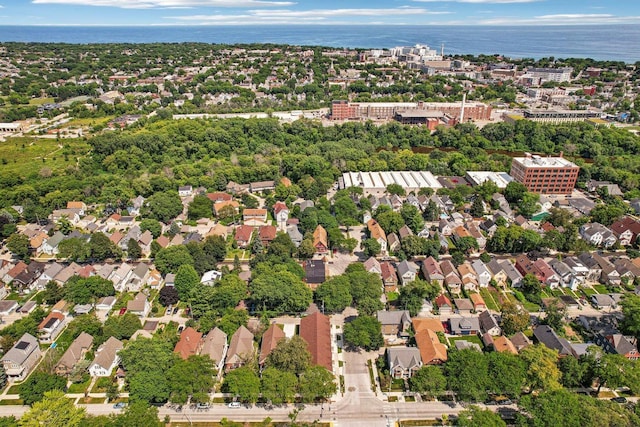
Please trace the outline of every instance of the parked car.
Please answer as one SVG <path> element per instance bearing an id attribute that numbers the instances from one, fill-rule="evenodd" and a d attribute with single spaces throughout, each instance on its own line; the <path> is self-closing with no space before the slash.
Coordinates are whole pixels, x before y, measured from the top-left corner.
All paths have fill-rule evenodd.
<path id="1" fill-rule="evenodd" d="M 208 403 L 197 403 L 196 408 L 197 409 L 208 409 L 210 408 L 210 404 Z"/>
<path id="2" fill-rule="evenodd" d="M 227 404 L 228 408 L 239 408 L 241 407 L 241 403 L 236 401 L 232 402 L 231 401 L 228 405 Z"/>
<path id="3" fill-rule="evenodd" d="M 113 406 L 114 409 L 122 409 L 126 407 L 126 403 L 122 402 L 117 402 L 119 403 L 115 403 Z"/>
<path id="4" fill-rule="evenodd" d="M 619 404 L 627 403 L 627 399 L 625 397 L 619 396 L 621 397 L 614 397 L 610 399 L 612 401 L 616 403 L 621 403 Z"/>

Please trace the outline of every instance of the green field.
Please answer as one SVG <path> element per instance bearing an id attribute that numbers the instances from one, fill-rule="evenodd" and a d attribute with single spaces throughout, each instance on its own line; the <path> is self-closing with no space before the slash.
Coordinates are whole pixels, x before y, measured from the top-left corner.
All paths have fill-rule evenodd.
<path id="1" fill-rule="evenodd" d="M 1 173 L 18 173 L 23 176 L 41 172 L 47 168 L 52 171 L 57 171 L 76 164 L 76 157 L 84 156 L 89 151 L 89 146 L 83 140 L 67 139 L 63 140 L 34 138 L 30 137 L 21 137 L 19 138 L 10 138 L 0 144 L 0 157 Z"/>

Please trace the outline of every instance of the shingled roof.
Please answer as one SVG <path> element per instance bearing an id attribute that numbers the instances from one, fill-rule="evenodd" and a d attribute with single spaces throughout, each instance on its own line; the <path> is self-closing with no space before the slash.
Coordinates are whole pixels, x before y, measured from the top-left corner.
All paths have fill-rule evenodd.
<path id="1" fill-rule="evenodd" d="M 306 317 L 302 318 L 300 325 L 299 332 L 300 336 L 307 342 L 308 349 L 312 357 L 312 364 L 322 366 L 332 372 L 331 330 L 330 321 L 328 317 L 319 312 L 316 312 Z"/>

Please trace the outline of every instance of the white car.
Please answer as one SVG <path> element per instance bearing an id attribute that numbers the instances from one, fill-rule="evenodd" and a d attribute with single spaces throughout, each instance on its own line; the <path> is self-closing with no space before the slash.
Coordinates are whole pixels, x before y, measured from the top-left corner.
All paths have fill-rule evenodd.
<path id="1" fill-rule="evenodd" d="M 227 406 L 230 408 L 239 408 L 241 407 L 241 403 L 236 401 L 232 402 L 230 402 Z"/>

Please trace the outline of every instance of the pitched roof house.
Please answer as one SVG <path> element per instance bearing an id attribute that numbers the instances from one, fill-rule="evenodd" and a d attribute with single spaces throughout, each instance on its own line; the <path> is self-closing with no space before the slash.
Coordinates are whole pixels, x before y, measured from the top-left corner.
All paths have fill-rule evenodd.
<path id="1" fill-rule="evenodd" d="M 333 371 L 331 341 L 331 328 L 330 321 L 328 317 L 319 312 L 316 312 L 308 316 L 302 318 L 300 323 L 299 334 L 307 343 L 308 349 L 312 357 L 312 364 L 322 366 L 331 372 Z"/>
<path id="2" fill-rule="evenodd" d="M 21 381 L 25 379 L 36 365 L 41 355 L 41 353 L 38 341 L 35 337 L 25 332 L 20 338 L 14 345 L 14 346 L 5 353 L 1 360 L 9 382 Z"/>
<path id="3" fill-rule="evenodd" d="M 191 327 L 187 327 L 181 332 L 179 341 L 177 343 L 174 349 L 174 353 L 177 353 L 181 358 L 185 360 L 189 358 L 190 356 L 198 354 L 201 347 L 202 334 Z"/>
<path id="4" fill-rule="evenodd" d="M 236 228 L 235 233 L 235 239 L 237 244 L 239 248 L 247 248 L 251 241 L 253 232 L 254 231 L 254 227 L 247 225 L 241 225 Z"/>
<path id="5" fill-rule="evenodd" d="M 89 368 L 90 375 L 96 377 L 109 377 L 114 367 L 118 365 L 119 361 L 119 357 L 117 353 L 123 348 L 123 343 L 114 337 L 110 337 L 105 343 L 100 346 L 96 352 L 95 357 Z"/>
<path id="6" fill-rule="evenodd" d="M 397 273 L 395 269 L 391 263 L 387 261 L 380 263 L 381 276 L 385 292 L 393 292 L 397 290 L 398 280 Z"/>
<path id="7" fill-rule="evenodd" d="M 254 335 L 245 327 L 241 325 L 232 336 L 228 351 L 227 357 L 225 363 L 225 372 L 242 366 L 253 357 L 255 351 L 253 343 Z"/>
<path id="8" fill-rule="evenodd" d="M 440 342 L 436 332 L 429 329 L 425 329 L 415 334 L 415 338 L 416 344 L 420 352 L 421 358 L 424 365 L 443 364 L 447 359 L 447 350 L 445 345 Z"/>
<path id="9" fill-rule="evenodd" d="M 73 368 L 84 356 L 91 348 L 93 344 L 93 337 L 89 334 L 85 332 L 81 332 L 79 336 L 74 340 L 55 366 L 55 371 L 57 375 L 64 376 L 70 374 Z"/>
<path id="10" fill-rule="evenodd" d="M 367 227 L 369 232 L 370 238 L 374 239 L 380 244 L 381 248 L 381 253 L 387 253 L 387 238 L 386 234 L 382 228 L 375 219 L 370 219 L 367 223 Z"/>
<path id="11" fill-rule="evenodd" d="M 445 276 L 440 266 L 436 260 L 431 255 L 423 261 L 421 269 L 424 276 L 427 281 L 431 282 L 435 282 L 442 286 L 445 280 Z"/>
<path id="12" fill-rule="evenodd" d="M 269 355 L 276 347 L 280 341 L 286 338 L 285 334 L 282 328 L 276 323 L 272 323 L 265 333 L 263 334 L 262 339 L 260 350 L 259 359 L 258 361 L 260 366 L 263 366 L 267 359 Z"/>
<path id="13" fill-rule="evenodd" d="M 326 230 L 319 224 L 313 232 L 313 244 L 316 253 L 323 254 L 328 252 L 329 250 L 327 234 Z"/>
<path id="14" fill-rule="evenodd" d="M 573 355 L 573 351 L 569 342 L 565 339 L 557 335 L 557 334 L 549 325 L 539 325 L 534 330 L 534 336 L 540 343 L 553 350 L 558 350 L 558 357 L 564 357 L 569 355 Z"/>
<path id="15" fill-rule="evenodd" d="M 224 365 L 224 360 L 228 350 L 227 334 L 225 333 L 217 327 L 207 333 L 206 337 L 203 338 L 200 354 L 203 355 L 207 355 L 215 364 L 218 371 L 219 375 L 222 373 Z"/>
<path id="16" fill-rule="evenodd" d="M 376 318 L 381 324 L 381 328 L 383 335 L 392 335 L 396 336 L 401 335 L 407 335 L 411 325 L 411 316 L 407 310 L 390 311 L 384 310 L 379 310 L 376 314 Z"/>
<path id="17" fill-rule="evenodd" d="M 414 347 L 389 347 L 386 353 L 390 372 L 392 377 L 398 379 L 407 379 L 412 377 L 414 373 L 418 371 L 423 365 L 420 350 Z"/>

